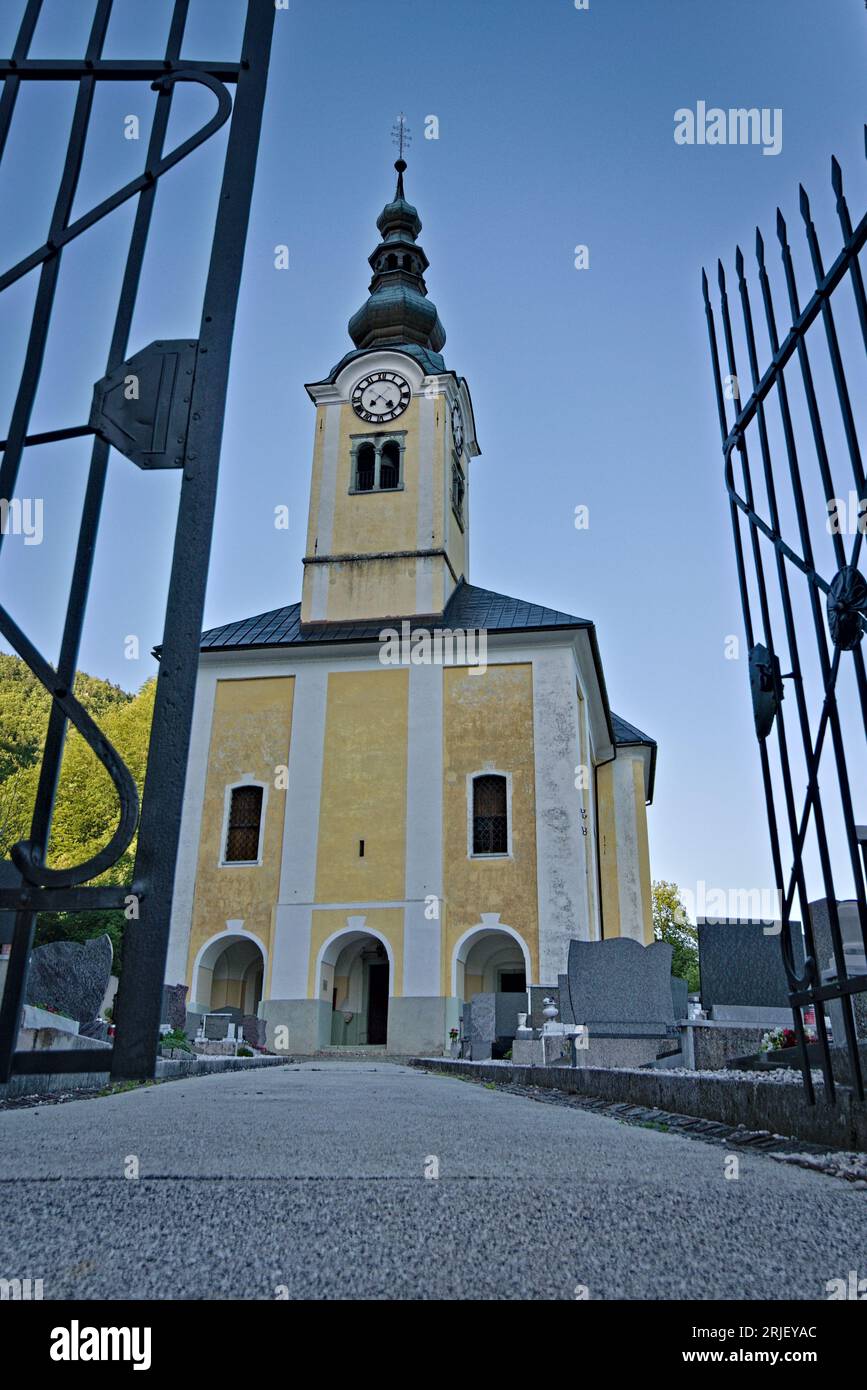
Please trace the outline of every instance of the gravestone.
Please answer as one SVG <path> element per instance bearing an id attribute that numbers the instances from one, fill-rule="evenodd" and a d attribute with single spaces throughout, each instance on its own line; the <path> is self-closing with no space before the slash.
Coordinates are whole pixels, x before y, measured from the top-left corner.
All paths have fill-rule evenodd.
<path id="1" fill-rule="evenodd" d="M 635 1035 L 650 1031 L 665 1031 L 675 1023 L 671 981 L 672 947 L 662 941 L 646 946 L 630 938 L 612 938 L 594 942 L 570 940 L 566 976 L 560 976 L 561 1022 L 586 1024 L 597 1033 L 615 1031 L 618 1036 Z M 572 1016 L 566 1018 L 564 990 L 567 994 Z"/>
<path id="2" fill-rule="evenodd" d="M 681 977 L 672 975 L 671 982 L 672 998 L 675 1018 L 678 1022 L 688 1017 L 688 996 L 689 992 L 688 981 Z"/>
<path id="3" fill-rule="evenodd" d="M 645 946 L 630 938 L 615 938 L 593 942 L 570 940 L 566 975 L 559 976 L 560 1022 L 587 1026 L 589 1044 L 575 1055 L 579 1066 L 643 1067 L 674 1048 L 676 1031 L 671 979 L 672 946 L 661 941 Z"/>
<path id="4" fill-rule="evenodd" d="M 518 1013 L 527 1011 L 527 992 L 490 992 L 476 994 L 464 1008 L 464 1034 L 466 1041 L 465 1052 L 474 1060 L 487 1060 L 491 1058 L 494 1048 L 507 1048 L 516 1035 Z"/>
<path id="5" fill-rule="evenodd" d="M 113 950 L 110 938 L 105 935 L 82 943 L 58 941 L 35 948 L 31 955 L 25 999 L 26 1003 L 49 1008 L 76 1020 L 80 1026 L 79 1031 L 86 1036 L 99 1037 L 105 1028 L 99 1026 L 98 1016 L 111 974 Z"/>
<path id="6" fill-rule="evenodd" d="M 175 1031 L 184 1031 L 186 1027 L 186 1008 L 185 1004 L 188 986 L 180 984 L 163 986 L 163 999 L 161 1015 L 161 1022 L 168 1024 Z"/>
<path id="7" fill-rule="evenodd" d="M 857 899 L 836 902 L 847 976 L 864 974 L 867 970 Z M 836 981 L 838 974 L 832 941 L 829 903 L 827 899 L 820 899 L 809 904 L 815 947 L 823 984 Z M 861 991 L 851 996 L 856 1036 L 862 1042 L 867 1040 L 867 992 Z M 845 1030 L 842 1005 L 839 1000 L 830 1000 L 827 1006 L 831 1019 L 835 1047 L 843 1047 L 845 1043 Z"/>
<path id="8" fill-rule="evenodd" d="M 242 1022 L 243 1036 L 244 1041 L 256 1047 L 264 1047 L 266 1040 L 266 1030 L 265 1021 L 256 1015 L 244 1015 Z"/>
<path id="9" fill-rule="evenodd" d="M 788 1004 L 788 987 L 782 956 L 780 932 L 768 931 L 768 923 L 750 919 L 730 919 L 711 921 L 699 918 L 697 924 L 702 1008 L 708 1012 L 716 1005 L 736 1005 L 756 1007 L 785 1008 Z M 804 948 L 800 923 L 791 922 L 792 950 L 796 971 L 803 972 Z"/>
<path id="10" fill-rule="evenodd" d="M 824 970 L 832 964 L 833 946 L 831 931 L 829 903 L 827 899 L 820 899 L 810 903 L 809 908 L 815 948 L 820 969 Z M 837 908 L 840 932 L 844 945 L 854 945 L 858 951 L 864 951 L 864 943 L 861 931 L 857 900 L 848 900 L 838 901 Z"/>

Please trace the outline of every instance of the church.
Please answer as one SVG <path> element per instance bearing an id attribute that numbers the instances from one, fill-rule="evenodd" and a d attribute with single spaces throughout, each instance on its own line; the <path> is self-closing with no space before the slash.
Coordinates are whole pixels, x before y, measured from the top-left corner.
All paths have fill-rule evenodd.
<path id="1" fill-rule="evenodd" d="M 324 1048 L 384 1048 L 392 1054 L 440 1054 L 474 994 L 557 984 L 571 938 L 653 940 L 646 806 L 652 801 L 657 744 L 610 709 L 595 627 L 589 620 L 471 583 L 469 546 L 473 461 L 481 454 L 468 382 L 445 364 L 445 331 L 427 291 L 419 214 L 404 195 L 405 160 L 398 159 L 396 194 L 380 214 L 368 298 L 348 323 L 353 346 L 325 378 L 306 386 L 315 410 L 309 508 L 301 600 L 203 633 L 165 983 L 188 985 L 188 1008 L 201 1012 L 231 1005 L 265 1020 L 268 1047 L 308 1056 Z"/>

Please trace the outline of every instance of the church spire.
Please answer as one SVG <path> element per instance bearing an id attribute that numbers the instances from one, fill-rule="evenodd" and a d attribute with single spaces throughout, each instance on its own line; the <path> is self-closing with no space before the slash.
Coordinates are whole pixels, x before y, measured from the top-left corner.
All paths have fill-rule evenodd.
<path id="1" fill-rule="evenodd" d="M 428 296 L 423 274 L 429 264 L 423 249 L 416 241 L 422 226 L 417 210 L 405 198 L 403 175 L 408 167 L 402 153 L 409 136 L 402 115 L 399 124 L 400 157 L 395 161 L 397 180 L 395 196 L 384 208 L 376 222 L 382 240 L 368 259 L 373 271 L 367 302 L 350 318 L 348 329 L 356 348 L 361 350 L 412 345 L 437 353 L 443 348 L 446 336 L 435 306 Z"/>

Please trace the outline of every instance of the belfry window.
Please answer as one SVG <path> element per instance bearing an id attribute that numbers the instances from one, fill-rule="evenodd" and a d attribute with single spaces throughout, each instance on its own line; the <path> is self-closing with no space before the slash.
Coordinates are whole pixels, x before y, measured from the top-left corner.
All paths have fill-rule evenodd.
<path id="1" fill-rule="evenodd" d="M 261 785 L 239 785 L 231 789 L 224 859 L 224 863 L 256 863 L 259 859 L 263 798 L 263 789 Z"/>
<path id="2" fill-rule="evenodd" d="M 356 475 L 355 486 L 358 491 L 369 491 L 373 489 L 375 477 L 376 453 L 373 443 L 364 443 L 359 448 L 356 458 Z"/>
<path id="3" fill-rule="evenodd" d="M 353 437 L 350 493 L 376 493 L 403 489 L 403 462 L 405 430 L 394 434 L 370 435 Z"/>
<path id="4" fill-rule="evenodd" d="M 476 775 L 472 783 L 472 851 L 474 855 L 503 855 L 509 853 L 508 818 L 508 796 L 507 777 L 497 774 Z"/>
<path id="5" fill-rule="evenodd" d="M 396 440 L 388 440 L 383 446 L 381 454 L 380 467 L 380 490 L 392 490 L 398 487 L 400 472 L 400 447 Z"/>
<path id="6" fill-rule="evenodd" d="M 454 458 L 452 468 L 452 489 L 451 494 L 452 508 L 462 528 L 464 521 L 465 477 L 459 462 Z"/>

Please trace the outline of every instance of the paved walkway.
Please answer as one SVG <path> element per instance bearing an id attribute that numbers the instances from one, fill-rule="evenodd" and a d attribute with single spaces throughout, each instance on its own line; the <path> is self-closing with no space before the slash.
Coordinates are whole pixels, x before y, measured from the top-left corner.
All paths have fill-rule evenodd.
<path id="1" fill-rule="evenodd" d="M 684 1298 L 825 1299 L 828 1279 L 867 1276 L 867 1191 L 754 1154 L 741 1153 L 738 1181 L 724 1178 L 725 1149 L 382 1062 L 326 1062 L 180 1081 L 111 1096 L 0 1113 L 0 1277 L 43 1278 L 45 1298 L 274 1298 L 280 1288 L 293 1298 L 574 1298 L 579 1285 L 594 1299 Z"/>

